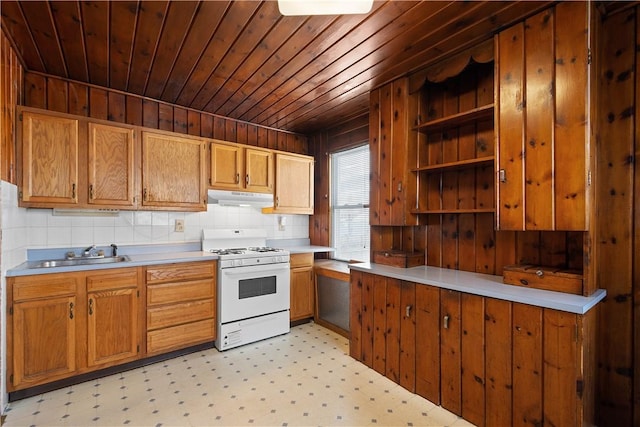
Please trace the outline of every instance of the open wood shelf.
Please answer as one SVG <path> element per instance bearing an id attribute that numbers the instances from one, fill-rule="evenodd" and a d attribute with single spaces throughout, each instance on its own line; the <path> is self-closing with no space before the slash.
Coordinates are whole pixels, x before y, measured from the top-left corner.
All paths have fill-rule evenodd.
<path id="1" fill-rule="evenodd" d="M 494 104 L 489 104 L 484 106 L 478 107 L 471 110 L 428 121 L 420 124 L 412 129 L 424 133 L 440 131 L 472 122 L 476 120 L 488 118 L 493 118 L 494 112 Z"/>
<path id="2" fill-rule="evenodd" d="M 431 210 L 412 210 L 411 212 L 414 214 L 457 214 L 480 213 L 494 213 L 496 209 L 490 208 L 481 208 L 479 209 L 453 209 Z"/>
<path id="3" fill-rule="evenodd" d="M 445 170 L 456 170 L 470 168 L 478 166 L 487 165 L 494 163 L 495 157 L 493 156 L 484 157 L 462 160 L 458 161 L 432 165 L 418 167 L 411 171 L 417 172 L 421 171 L 430 172 L 437 172 Z"/>

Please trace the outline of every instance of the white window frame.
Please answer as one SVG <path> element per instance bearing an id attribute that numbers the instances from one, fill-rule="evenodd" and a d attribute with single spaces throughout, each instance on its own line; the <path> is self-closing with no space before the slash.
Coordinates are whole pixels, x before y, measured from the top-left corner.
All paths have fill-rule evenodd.
<path id="1" fill-rule="evenodd" d="M 369 175 L 370 171 L 369 156 L 369 146 L 367 144 L 336 152 L 330 154 L 330 177 L 329 181 L 330 195 L 330 237 L 331 245 L 337 249 L 333 254 L 334 259 L 346 261 L 356 260 L 366 262 L 370 261 L 370 235 L 369 212 Z M 338 195 L 334 186 L 337 185 L 336 176 L 339 172 L 335 170 L 337 158 L 351 155 L 364 156 L 366 163 L 362 174 L 359 174 L 354 185 L 361 186 L 365 190 L 364 198 L 361 203 L 346 203 L 341 205 L 337 203 Z M 366 226 L 361 226 L 351 230 L 339 229 L 339 225 L 336 221 L 340 218 L 349 218 L 349 212 L 356 217 L 366 217 Z M 353 236 L 351 245 L 341 245 L 340 234 Z"/>

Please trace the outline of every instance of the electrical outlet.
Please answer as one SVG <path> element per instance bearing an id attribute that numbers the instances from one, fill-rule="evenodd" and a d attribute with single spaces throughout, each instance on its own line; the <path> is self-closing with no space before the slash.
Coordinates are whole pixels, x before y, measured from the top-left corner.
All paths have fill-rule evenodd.
<path id="1" fill-rule="evenodd" d="M 177 232 L 184 232 L 184 220 L 180 219 L 176 219 L 175 222 L 174 231 Z"/>

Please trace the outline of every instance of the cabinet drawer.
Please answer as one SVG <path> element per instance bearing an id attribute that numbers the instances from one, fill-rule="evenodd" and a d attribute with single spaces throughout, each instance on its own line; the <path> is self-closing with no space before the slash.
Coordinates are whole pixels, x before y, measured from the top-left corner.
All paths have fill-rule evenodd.
<path id="1" fill-rule="evenodd" d="M 147 352 L 152 353 L 185 347 L 208 341 L 213 341 L 215 338 L 215 323 L 214 319 L 208 319 L 202 321 L 171 327 L 149 332 L 147 334 Z"/>
<path id="2" fill-rule="evenodd" d="M 216 263 L 212 261 L 207 262 L 178 263 L 169 265 L 149 267 L 146 270 L 146 283 L 149 284 L 186 280 L 209 277 L 215 277 L 216 269 Z"/>
<path id="3" fill-rule="evenodd" d="M 580 271 L 538 266 L 534 265 L 512 265 L 503 267 L 503 282 L 506 284 L 567 293 L 582 295 L 583 291 L 583 277 Z"/>
<path id="4" fill-rule="evenodd" d="M 191 322 L 208 318 L 213 318 L 215 311 L 213 298 L 203 300 L 152 308 L 147 310 L 147 329 L 150 330 Z"/>
<path id="5" fill-rule="evenodd" d="M 194 281 L 151 285 L 147 287 L 147 306 L 154 306 L 171 303 L 176 303 L 214 297 L 215 289 L 215 281 L 211 279 L 203 279 Z"/>
<path id="6" fill-rule="evenodd" d="M 299 254 L 290 254 L 290 267 L 293 268 L 307 266 L 312 266 L 314 261 L 313 253 L 303 253 Z"/>
<path id="7" fill-rule="evenodd" d="M 92 274 L 86 278 L 87 292 L 109 289 L 113 289 L 137 287 L 138 279 L 137 268 L 128 268 L 126 269 L 108 270 L 103 274 Z"/>
<path id="8" fill-rule="evenodd" d="M 18 277 L 8 282 L 13 284 L 13 300 L 16 302 L 25 300 L 46 298 L 76 294 L 77 284 L 80 278 L 78 275 L 70 274 L 60 274 L 50 275 L 29 276 Z"/>

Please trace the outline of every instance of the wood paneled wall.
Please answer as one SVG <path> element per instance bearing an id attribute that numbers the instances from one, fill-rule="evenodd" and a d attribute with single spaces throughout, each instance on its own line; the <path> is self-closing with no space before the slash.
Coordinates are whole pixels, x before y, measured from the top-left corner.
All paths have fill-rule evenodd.
<path id="1" fill-rule="evenodd" d="M 329 154 L 368 143 L 369 136 L 368 127 L 369 123 L 368 114 L 356 118 L 321 133 L 315 134 L 310 137 L 310 148 L 315 160 L 315 174 L 314 215 L 310 218 L 309 231 L 309 236 L 312 244 L 326 246 L 330 246 L 330 216 L 329 191 L 330 181 Z"/>
<path id="2" fill-rule="evenodd" d="M 33 72 L 26 72 L 24 80 L 24 105 L 49 110 L 157 129 L 251 145 L 302 154 L 308 154 L 308 141 L 306 136 L 257 125 L 154 100 L 136 95 Z"/>
<path id="3" fill-rule="evenodd" d="M 0 179 L 14 183 L 16 182 L 15 156 L 16 149 L 15 144 L 15 112 L 16 106 L 21 104 L 23 97 L 23 78 L 24 74 L 23 67 L 9 41 L 2 30 L 0 32 Z"/>
<path id="4" fill-rule="evenodd" d="M 637 48 L 640 44 L 640 7 L 634 7 L 604 18 L 600 23 L 600 42 L 595 54 L 597 87 L 596 168 L 596 209 L 592 220 L 595 226 L 595 259 L 594 272 L 597 286 L 607 290 L 607 297 L 600 305 L 600 318 L 598 329 L 598 425 L 607 426 L 640 425 L 640 163 L 640 121 L 638 117 L 640 102 L 640 52 Z"/>

